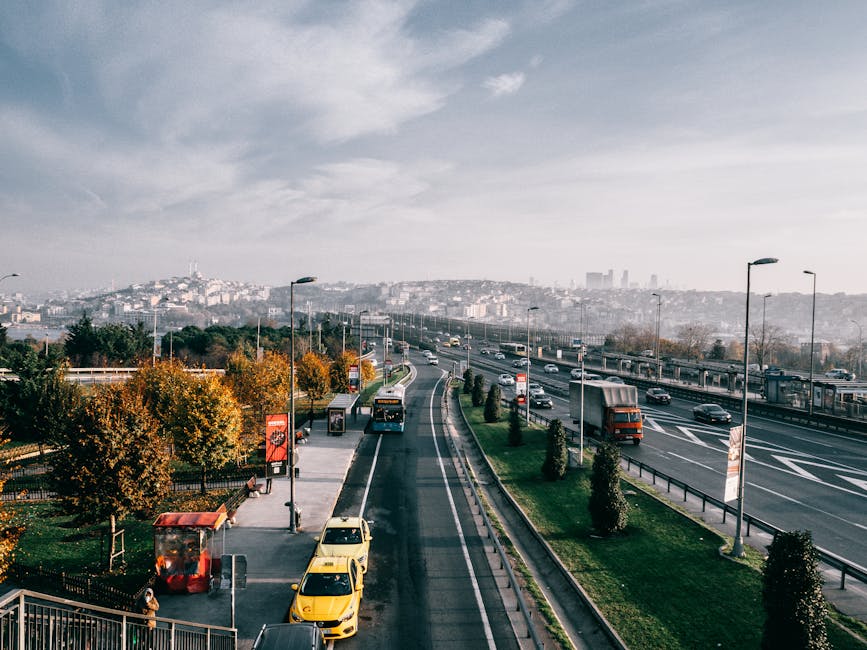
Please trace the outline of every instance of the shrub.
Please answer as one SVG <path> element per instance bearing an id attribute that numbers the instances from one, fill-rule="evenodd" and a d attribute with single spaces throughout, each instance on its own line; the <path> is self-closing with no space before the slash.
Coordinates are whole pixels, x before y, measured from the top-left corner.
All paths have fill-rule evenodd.
<path id="1" fill-rule="evenodd" d="M 500 406 L 501 394 L 499 386 L 496 384 L 492 384 L 488 392 L 485 404 L 484 415 L 485 422 L 491 423 L 499 421 L 501 412 Z"/>
<path id="2" fill-rule="evenodd" d="M 517 398 L 513 398 L 510 404 L 509 427 L 508 442 L 509 446 L 519 446 L 523 445 L 522 423 L 519 413 Z"/>
<path id="3" fill-rule="evenodd" d="M 780 648 L 803 648 L 809 650 L 824 650 L 830 648 L 825 625 L 826 605 L 822 590 L 822 579 L 818 569 L 818 559 L 809 531 L 779 532 L 769 547 L 769 552 L 763 570 L 763 587 L 762 596 L 766 617 L 761 645 L 763 649 Z"/>
<path id="4" fill-rule="evenodd" d="M 628 504 L 620 487 L 620 451 L 616 444 L 610 441 L 604 443 L 598 447 L 593 462 L 591 478 L 591 493 L 589 501 L 589 509 L 593 525 L 597 532 L 604 535 L 611 535 L 621 531 L 627 526 L 628 512 Z"/>
<path id="5" fill-rule="evenodd" d="M 483 405 L 485 400 L 484 385 L 484 378 L 481 374 L 477 374 L 474 378 L 471 397 L 473 406 L 475 407 L 479 407 Z"/>
<path id="6" fill-rule="evenodd" d="M 546 480 L 550 481 L 561 480 L 566 476 L 567 460 L 566 437 L 562 423 L 559 419 L 555 419 L 550 422 L 547 433 L 547 447 L 546 456 L 541 469 L 542 473 Z"/>
<path id="7" fill-rule="evenodd" d="M 463 393 L 469 395 L 471 394 L 474 386 L 474 375 L 471 369 L 467 368 L 463 374 Z"/>

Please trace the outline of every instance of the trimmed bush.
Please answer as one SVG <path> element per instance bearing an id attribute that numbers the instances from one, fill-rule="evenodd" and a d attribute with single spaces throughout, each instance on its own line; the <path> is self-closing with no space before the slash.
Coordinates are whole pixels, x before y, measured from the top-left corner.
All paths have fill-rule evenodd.
<path id="1" fill-rule="evenodd" d="M 471 395 L 473 389 L 474 383 L 474 374 L 470 368 L 467 368 L 463 374 L 463 394 Z"/>
<path id="2" fill-rule="evenodd" d="M 513 398 L 510 404 L 509 425 L 508 444 L 515 447 L 523 445 L 522 421 L 519 412 L 517 399 Z"/>
<path id="3" fill-rule="evenodd" d="M 567 462 L 566 435 L 562 423 L 559 419 L 555 419 L 550 422 L 547 432 L 547 445 L 546 456 L 541 469 L 542 473 L 546 480 L 551 481 L 562 480 L 566 476 Z"/>
<path id="4" fill-rule="evenodd" d="M 591 478 L 591 493 L 589 501 L 589 509 L 593 526 L 599 534 L 607 536 L 620 532 L 626 527 L 628 518 L 628 504 L 622 492 L 620 485 L 620 451 L 615 443 L 608 441 L 598 447 L 593 462 Z"/>
<path id="5" fill-rule="evenodd" d="M 489 423 L 498 422 L 500 418 L 501 412 L 500 402 L 501 398 L 500 387 L 496 384 L 492 384 L 490 388 L 485 402 L 484 417 L 485 421 Z"/>
<path id="6" fill-rule="evenodd" d="M 485 401 L 485 397 L 484 386 L 485 382 L 484 378 L 480 373 L 474 376 L 471 396 L 473 407 L 479 407 L 483 405 Z"/>

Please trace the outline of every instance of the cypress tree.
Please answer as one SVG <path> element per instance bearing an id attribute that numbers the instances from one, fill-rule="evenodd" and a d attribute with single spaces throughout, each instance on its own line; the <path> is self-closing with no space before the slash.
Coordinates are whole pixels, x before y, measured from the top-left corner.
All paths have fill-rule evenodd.
<path id="1" fill-rule="evenodd" d="M 517 399 L 513 398 L 510 404 L 509 425 L 508 444 L 515 447 L 523 445 L 522 422 L 519 412 Z"/>
<path id="2" fill-rule="evenodd" d="M 487 398 L 485 403 L 484 416 L 485 421 L 491 423 L 500 421 L 500 405 L 501 395 L 499 386 L 496 384 L 492 384 L 488 392 Z"/>
<path id="3" fill-rule="evenodd" d="M 593 525 L 597 532 L 607 536 L 621 531 L 627 526 L 628 512 L 628 504 L 620 487 L 620 451 L 616 444 L 609 441 L 599 446 L 594 457 L 591 478 L 591 493 L 589 501 L 589 509 Z"/>
<path id="4" fill-rule="evenodd" d="M 463 374 L 463 393 L 467 395 L 471 395 L 473 389 L 474 383 L 474 375 L 471 369 L 468 367 Z"/>
<path id="5" fill-rule="evenodd" d="M 541 469 L 542 473 L 546 480 L 551 481 L 563 479 L 566 475 L 567 463 L 566 435 L 562 423 L 559 419 L 555 419 L 550 422 L 547 433 L 547 447 L 546 456 Z"/>
<path id="6" fill-rule="evenodd" d="M 472 403 L 475 408 L 483 405 L 485 400 L 484 385 L 484 378 L 480 373 L 474 376 L 471 398 L 472 396 Z"/>
<path id="7" fill-rule="evenodd" d="M 809 531 L 779 532 L 770 546 L 763 570 L 763 584 L 762 599 L 766 615 L 761 647 L 766 650 L 778 648 L 801 648 L 809 650 L 825 650 L 830 648 L 826 630 L 826 605 L 822 590 L 822 579 L 818 569 L 818 558 Z"/>

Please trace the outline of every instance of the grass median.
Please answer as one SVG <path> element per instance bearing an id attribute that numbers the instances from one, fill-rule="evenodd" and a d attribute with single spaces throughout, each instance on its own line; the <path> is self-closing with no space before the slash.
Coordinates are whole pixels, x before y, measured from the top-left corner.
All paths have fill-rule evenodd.
<path id="1" fill-rule="evenodd" d="M 468 420 L 498 476 L 560 558 L 631 649 L 737 648 L 759 648 L 764 620 L 760 567 L 763 558 L 749 547 L 746 562 L 735 562 L 720 556 L 718 549 L 728 541 L 713 529 L 680 514 L 637 485 L 624 481 L 623 488 L 630 506 L 629 523 L 624 534 L 606 540 L 594 536 L 588 508 L 591 461 L 586 459 L 583 469 L 570 469 L 564 481 L 546 482 L 540 472 L 546 449 L 546 430 L 536 427 L 524 431 L 524 446 L 508 447 L 508 422 L 484 423 L 483 408 L 473 408 L 467 396 L 461 395 L 461 403 Z M 867 645 L 829 624 L 829 637 L 835 649 L 865 649 Z"/>

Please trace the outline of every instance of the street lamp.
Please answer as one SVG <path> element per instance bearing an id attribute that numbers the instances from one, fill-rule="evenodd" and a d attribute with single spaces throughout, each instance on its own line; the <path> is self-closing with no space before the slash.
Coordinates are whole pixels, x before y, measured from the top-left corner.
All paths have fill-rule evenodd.
<path id="1" fill-rule="evenodd" d="M 358 367 L 358 393 L 361 394 L 362 386 L 362 353 L 363 331 L 363 315 L 369 313 L 369 310 L 362 310 L 359 314 L 359 344 Z"/>
<path id="2" fill-rule="evenodd" d="M 526 382 L 527 384 L 525 396 L 526 402 L 526 420 L 528 427 L 530 420 L 529 416 L 530 408 L 530 366 L 531 362 L 530 357 L 530 312 L 539 309 L 538 305 L 527 308 L 527 339 L 526 358 L 527 362 L 526 369 Z"/>
<path id="3" fill-rule="evenodd" d="M 809 388 L 808 401 L 808 411 L 811 416 L 813 413 L 813 384 L 814 362 L 814 344 L 815 322 L 815 309 L 816 287 L 816 273 L 805 269 L 802 273 L 811 275 L 813 279 L 812 296 L 812 318 L 811 331 L 810 354 Z"/>
<path id="4" fill-rule="evenodd" d="M 294 311 L 294 285 L 315 282 L 316 277 L 306 276 L 290 283 L 290 317 L 291 321 L 290 334 L 290 425 L 289 429 L 290 437 L 290 458 L 287 468 L 290 480 L 290 533 L 297 533 L 295 490 L 295 472 L 296 450 L 295 415 L 294 397 L 295 393 L 295 353 L 294 334 L 295 330 Z"/>
<path id="5" fill-rule="evenodd" d="M 858 361 L 858 378 L 861 379 L 862 363 L 863 352 L 862 343 L 862 328 L 860 324 L 853 319 L 849 320 L 858 327 L 859 333 L 859 344 L 858 348 L 859 352 Z"/>
<path id="6" fill-rule="evenodd" d="M 470 341 L 469 332 L 469 321 L 474 317 L 468 316 L 466 323 L 466 327 L 465 336 L 467 352 L 467 368 L 470 369 L 470 346 L 469 339 Z"/>
<path id="7" fill-rule="evenodd" d="M 15 272 L 13 273 L 8 274 L 1 276 L 0 277 L 0 281 L 10 277 L 18 277 L 20 273 Z"/>
<path id="8" fill-rule="evenodd" d="M 778 262 L 778 258 L 762 258 L 747 264 L 747 277 L 745 323 L 744 355 L 743 366 L 744 377 L 741 432 L 739 448 L 739 463 L 737 519 L 735 535 L 731 555 L 735 557 L 743 557 L 745 553 L 743 543 L 742 528 L 744 504 L 745 468 L 745 445 L 747 433 L 748 385 L 748 366 L 749 352 L 748 348 L 749 332 L 750 274 L 752 265 L 759 265 L 772 264 Z"/>
<path id="9" fill-rule="evenodd" d="M 660 327 L 661 305 L 661 294 L 654 292 L 651 295 L 657 297 L 657 308 L 656 331 L 656 348 L 655 352 L 657 363 L 657 381 L 660 381 L 662 377 L 661 369 L 660 350 Z"/>

